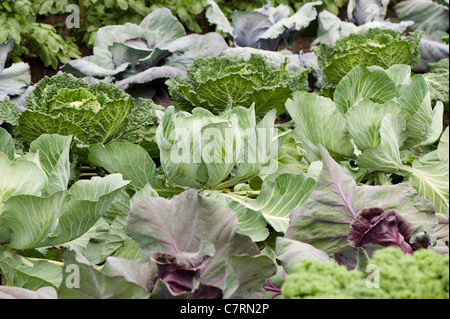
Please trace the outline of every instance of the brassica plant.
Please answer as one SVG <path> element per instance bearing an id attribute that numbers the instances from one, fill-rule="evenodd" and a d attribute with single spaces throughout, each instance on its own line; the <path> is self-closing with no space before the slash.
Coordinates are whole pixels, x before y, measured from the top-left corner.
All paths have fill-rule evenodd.
<path id="1" fill-rule="evenodd" d="M 344 158 L 355 160 L 358 166 L 365 169 L 368 174 L 379 172 L 389 175 L 393 173 L 403 176 L 405 180 L 415 187 L 419 194 L 432 202 L 439 213 L 448 214 L 449 209 L 448 157 L 444 150 L 448 147 L 448 129 L 442 135 L 443 125 L 443 102 L 437 101 L 433 108 L 428 83 L 422 75 L 411 76 L 411 68 L 406 65 L 395 65 L 386 70 L 376 67 L 357 66 L 342 79 L 337 86 L 332 100 L 314 93 L 295 93 L 294 98 L 287 101 L 286 108 L 296 124 L 294 132 L 302 142 L 308 160 L 312 162 L 320 159 L 317 145 L 321 144 L 336 158 Z M 381 183 L 390 183 L 390 178 L 384 181 L 379 176 L 375 178 Z"/>
<path id="2" fill-rule="evenodd" d="M 0 128 L 0 267 L 3 281 L 11 285 L 35 290 L 47 286 L 57 287 L 61 281 L 61 267 L 44 257 L 51 246 L 64 245 L 86 234 L 108 210 L 115 197 L 129 182 L 123 180 L 120 174 L 112 174 L 103 178 L 95 177 L 90 180 L 80 180 L 69 187 L 71 168 L 69 154 L 72 136 L 65 136 L 44 134 L 31 143 L 28 153 L 21 156 L 15 155 L 13 139 L 4 129 Z M 32 259 L 23 251 L 35 251 Z"/>
<path id="3" fill-rule="evenodd" d="M 249 107 L 254 103 L 256 115 L 262 117 L 273 109 L 279 114 L 285 113 L 284 101 L 291 96 L 294 91 L 304 91 L 307 87 L 307 73 L 305 69 L 301 69 L 294 71 L 286 71 L 287 63 L 283 62 L 278 70 L 273 70 L 265 58 L 259 54 L 252 54 L 248 60 L 243 59 L 233 60 L 226 57 L 213 57 L 195 60 L 188 70 L 187 81 L 177 77 L 166 82 L 168 87 L 171 98 L 176 109 L 190 111 L 196 107 L 202 107 L 216 114 L 220 114 L 229 109 L 238 106 Z"/>
<path id="4" fill-rule="evenodd" d="M 141 88 L 144 93 L 135 94 L 140 95 L 144 94 L 151 99 L 155 89 L 154 85 L 155 81 L 170 78 L 175 76 L 186 77 L 186 67 L 192 63 L 195 58 L 218 55 L 223 50 L 228 47 L 223 38 L 218 34 L 213 32 L 204 35 L 194 34 L 186 35 L 183 25 L 165 8 L 155 10 L 144 18 L 139 25 L 130 23 L 108 26 L 100 28 L 97 33 L 92 56 L 70 61 L 62 67 L 63 71 L 77 76 L 112 81 L 121 89 L 130 89 L 134 85 L 144 85 Z"/>
<path id="5" fill-rule="evenodd" d="M 422 34 L 420 31 L 415 32 L 404 38 L 400 33 L 387 29 L 382 29 L 376 28 L 360 34 L 352 34 L 346 37 L 341 37 L 333 44 L 323 43 L 313 48 L 318 58 L 318 63 L 319 67 L 324 74 L 326 81 L 332 86 L 337 85 L 342 78 L 355 67 L 359 65 L 366 66 L 370 66 L 375 65 L 386 69 L 395 64 L 406 64 L 412 67 L 417 64 L 419 57 L 419 45 Z"/>
<path id="6" fill-rule="evenodd" d="M 295 33 L 302 30 L 307 27 L 310 23 L 316 19 L 317 13 L 316 7 L 323 3 L 320 1 L 305 3 L 294 15 L 290 16 L 290 8 L 285 5 L 280 5 L 276 7 L 271 7 L 270 3 L 262 8 L 251 11 L 234 11 L 231 18 L 232 25 L 228 20 L 214 0 L 207 0 L 208 8 L 206 12 L 206 16 L 209 22 L 216 25 L 217 29 L 223 32 L 233 40 L 233 44 L 238 47 L 250 47 L 260 49 L 276 51 L 280 42 L 284 40 L 288 45 L 292 46 L 294 39 Z"/>
<path id="7" fill-rule="evenodd" d="M 66 74 L 50 77 L 46 77 L 36 84 L 34 89 L 27 99 L 27 109 L 16 113 L 10 111 L 6 102 L 0 102 L 0 110 L 6 113 L 9 109 L 9 116 L 13 125 L 17 124 L 21 137 L 25 142 L 30 143 L 43 134 L 73 135 L 76 139 L 79 148 L 90 144 L 101 143 L 107 144 L 116 140 L 125 140 L 135 143 L 140 143 L 149 132 L 150 126 L 154 124 L 155 111 L 158 107 L 151 101 L 142 99 L 136 108 L 132 97 L 118 88 L 114 85 L 101 82 L 89 85 L 84 81 Z"/>
<path id="8" fill-rule="evenodd" d="M 10 51 L 13 47 L 15 42 L 13 38 L 0 45 L 0 102 L 6 99 L 11 101 L 16 107 L 23 111 L 25 108 L 25 99 L 32 90 L 33 88 L 30 84 L 31 80 L 30 69 L 29 65 L 23 62 L 13 63 L 9 68 L 5 68 L 7 58 Z M 0 109 L 0 123 L 1 125 L 8 115 Z M 10 103 L 10 108 L 14 109 L 14 107 Z"/>

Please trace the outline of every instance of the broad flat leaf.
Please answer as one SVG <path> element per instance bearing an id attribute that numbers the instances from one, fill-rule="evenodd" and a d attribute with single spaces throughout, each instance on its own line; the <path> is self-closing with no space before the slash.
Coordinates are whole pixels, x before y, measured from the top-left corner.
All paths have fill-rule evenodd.
<path id="1" fill-rule="evenodd" d="M 275 24 L 265 31 L 261 38 L 266 39 L 275 39 L 279 37 L 287 30 L 292 30 L 299 31 L 307 27 L 310 23 L 316 19 L 317 14 L 317 10 L 315 6 L 318 6 L 322 4 L 322 1 L 318 1 L 314 2 L 308 2 L 302 5 L 300 9 L 293 15 L 289 17 L 286 17 L 275 22 Z"/>
<path id="2" fill-rule="evenodd" d="M 15 43 L 14 39 L 10 39 L 4 43 L 0 44 L 0 74 L 3 72 L 6 61 L 10 50 L 14 47 Z"/>
<path id="3" fill-rule="evenodd" d="M 349 109 L 345 115 L 346 125 L 349 131 L 351 138 L 353 139 L 359 150 L 363 151 L 378 146 L 381 141 L 380 127 L 381 127 L 383 118 L 388 114 L 399 115 L 401 108 L 397 103 L 390 101 L 384 104 L 376 104 L 369 100 L 364 100 Z"/>
<path id="4" fill-rule="evenodd" d="M 395 12 L 399 19 L 404 20 L 411 20 L 415 22 L 411 27 L 411 30 L 423 30 L 427 33 L 431 33 L 436 30 L 448 31 L 449 27 L 449 14 L 448 3 L 447 7 L 431 0 L 411 0 L 398 3 L 394 8 Z"/>
<path id="5" fill-rule="evenodd" d="M 440 139 L 437 150 L 439 159 L 443 161 L 448 161 L 449 157 L 449 128 L 447 127 L 443 133 Z"/>
<path id="6" fill-rule="evenodd" d="M 226 17 L 220 9 L 216 2 L 212 0 L 207 0 L 206 4 L 207 8 L 205 15 L 208 20 L 209 23 L 214 24 L 215 24 L 217 29 L 223 32 L 232 37 L 233 37 L 233 28 Z"/>
<path id="7" fill-rule="evenodd" d="M 149 297 L 149 293 L 139 285 L 135 283 L 127 281 L 124 277 L 118 276 L 111 276 L 93 268 L 87 259 L 75 250 L 70 248 L 63 253 L 64 260 L 63 275 L 63 280 L 58 290 L 58 296 L 62 299 L 145 299 Z"/>
<path id="8" fill-rule="evenodd" d="M 5 280 L 12 286 L 35 290 L 44 287 L 57 287 L 60 285 L 62 278 L 62 271 L 61 266 L 56 263 L 43 259 L 32 259 L 21 256 L 15 252 L 10 250 L 11 251 L 6 251 L 0 252 L 0 269 Z"/>
<path id="9" fill-rule="evenodd" d="M 11 135 L 4 129 L 0 127 L 0 152 L 5 154 L 9 159 L 11 162 L 15 157 L 15 149 L 13 140 Z"/>
<path id="10" fill-rule="evenodd" d="M 112 63 L 109 67 L 103 67 L 100 62 L 98 62 L 96 56 L 88 56 L 80 59 L 72 60 L 68 61 L 61 69 L 66 73 L 72 74 L 79 77 L 87 76 L 100 77 L 100 78 L 114 76 L 124 71 L 128 68 L 129 64 L 128 62 L 121 65 L 115 68 Z"/>
<path id="11" fill-rule="evenodd" d="M 362 25 L 369 22 L 376 21 L 383 21 L 385 18 L 386 12 L 389 4 L 389 0 L 374 0 L 364 1 L 354 0 L 350 0 L 347 7 L 347 13 L 349 21 L 353 22 L 357 25 Z"/>
<path id="12" fill-rule="evenodd" d="M 259 212 L 248 208 L 243 204 L 235 200 L 235 198 L 229 194 L 221 193 L 217 191 L 212 191 L 208 196 L 212 198 L 218 202 L 221 206 L 226 207 L 234 211 L 238 217 L 238 221 L 237 232 L 244 235 L 248 236 L 255 242 L 262 241 L 269 236 L 269 232 L 267 228 L 267 222 L 263 215 Z"/>
<path id="13" fill-rule="evenodd" d="M 406 180 L 409 183 L 418 191 L 419 195 L 430 201 L 434 206 L 437 213 L 444 214 L 449 214 L 449 175 L 448 162 L 441 161 L 422 164 L 419 160 L 415 160 L 411 166 L 402 165 L 401 168 L 404 172 L 410 173 Z"/>
<path id="14" fill-rule="evenodd" d="M 9 198 L 4 205 L 4 211 L 0 218 L 2 225 L 6 226 L 11 230 L 12 234 L 11 240 L 8 246 L 17 249 L 28 249 L 42 246 L 41 242 L 56 228 L 66 196 L 66 192 L 63 191 L 54 193 L 48 197 L 40 197 L 29 195 L 19 195 Z"/>
<path id="15" fill-rule="evenodd" d="M 52 287 L 44 287 L 40 288 L 35 291 L 23 288 L 18 287 L 0 286 L 0 299 L 57 299 L 57 294 L 56 290 Z"/>
<path id="16" fill-rule="evenodd" d="M 33 195 L 40 196 L 47 185 L 47 177 L 44 171 L 34 162 L 28 160 L 22 159 L 15 160 L 11 162 L 5 153 L 0 153 L 0 174 L 2 177 L 0 180 L 0 198 L 2 198 L 1 204 L 10 197 L 17 195 Z"/>
<path id="17" fill-rule="evenodd" d="M 183 190 L 173 187 L 169 187 L 165 185 L 164 179 L 158 176 L 156 172 L 156 167 L 153 161 L 147 152 L 142 147 L 129 143 L 115 142 L 105 147 L 99 144 L 90 146 L 90 152 L 89 159 L 92 164 L 104 168 L 110 173 L 120 173 L 125 180 L 131 180 L 131 185 L 139 189 L 143 189 L 148 183 L 161 196 L 165 197 L 180 193 Z"/>
<path id="18" fill-rule="evenodd" d="M 267 30 L 272 26 L 272 22 L 268 18 L 267 16 L 262 13 L 254 11 L 234 11 L 232 15 L 232 21 L 234 28 L 233 32 L 234 36 L 234 41 L 236 44 L 236 46 L 242 47 L 246 47 L 261 48 L 260 39 Z"/>
<path id="19" fill-rule="evenodd" d="M 140 250 L 138 246 L 134 240 L 130 238 L 126 240 L 125 240 L 122 246 L 115 251 L 113 255 L 115 257 L 127 259 L 136 261 L 140 260 Z"/>
<path id="20" fill-rule="evenodd" d="M 422 73 L 426 79 L 429 76 L 433 77 L 440 82 L 440 85 L 446 86 L 448 91 L 448 80 L 445 84 L 445 78 L 449 79 L 448 78 L 448 68 L 447 66 L 447 70 L 442 70 L 443 78 L 438 80 L 437 75 L 432 69 L 434 64 L 445 64 L 445 59 L 448 66 L 449 50 L 449 44 L 445 42 L 445 38 L 448 37 L 448 32 L 436 31 L 432 33 L 424 35 L 420 42 L 419 50 L 420 52 L 420 58 L 418 64 L 412 69 L 416 73 Z M 448 93 L 444 99 L 448 102 Z M 445 72 L 447 74 L 445 77 Z"/>
<path id="21" fill-rule="evenodd" d="M 304 156 L 311 162 L 319 159 L 319 151 L 317 145 L 322 144 L 327 150 L 333 154 L 349 157 L 354 157 L 353 151 L 353 147 L 350 142 L 350 137 L 346 125 L 344 117 L 339 111 L 332 100 L 312 93 L 296 92 L 293 96 L 293 100 L 288 99 L 285 106 L 296 125 L 294 132 L 302 143 L 308 153 Z"/>
<path id="22" fill-rule="evenodd" d="M 40 244 L 43 246 L 60 244 L 68 242 L 84 234 L 106 213 L 115 197 L 129 182 L 123 180 L 121 174 L 112 174 L 102 178 L 98 177 L 94 177 L 90 180 L 81 180 L 72 185 L 68 192 L 68 197 L 63 206 L 62 211 L 59 217 L 58 224 L 54 231 Z"/>
<path id="23" fill-rule="evenodd" d="M 402 109 L 401 115 L 407 122 L 407 127 L 408 139 L 407 144 L 414 146 L 431 144 L 437 139 L 442 131 L 435 127 L 437 125 L 443 125 L 438 123 L 442 121 L 441 113 L 443 112 L 443 106 L 439 105 L 436 109 L 432 111 L 430 93 L 427 83 L 424 79 L 422 75 L 417 75 L 412 78 L 410 84 L 405 86 L 399 90 L 399 95 L 398 102 Z"/>
<path id="24" fill-rule="evenodd" d="M 236 234 L 237 222 L 237 215 L 232 211 L 222 207 L 212 199 L 197 194 L 196 190 L 188 190 L 179 195 L 173 197 L 170 201 L 162 198 L 144 198 L 131 209 L 126 227 L 127 234 L 137 242 L 141 250 L 141 259 L 146 262 L 150 256 L 156 252 L 172 254 L 185 253 L 197 253 L 203 241 L 213 243 L 216 252 L 202 269 L 200 275 L 201 284 L 209 284 L 222 288 L 224 284 L 225 263 L 230 254 L 246 254 L 253 256 L 259 253 L 256 245 L 246 236 Z"/>
<path id="25" fill-rule="evenodd" d="M 59 191 L 66 190 L 68 185 L 70 174 L 70 169 L 69 154 L 72 137 L 70 136 L 64 136 L 43 134 L 36 140 L 31 143 L 30 148 L 30 152 L 39 152 L 39 160 L 42 167 L 48 177 L 48 184 L 46 190 L 46 194 L 50 195 Z"/>
<path id="26" fill-rule="evenodd" d="M 20 95 L 25 92 L 27 87 L 31 81 L 30 68 L 28 64 L 21 62 L 19 63 L 15 63 L 8 68 L 3 70 L 0 74 L 0 96 L 5 95 L 13 96 L 16 95 Z"/>
<path id="27" fill-rule="evenodd" d="M 130 45 L 129 46 L 128 41 L 123 43 L 119 42 L 115 42 L 108 48 L 112 55 L 113 62 L 116 68 L 124 64 L 129 64 L 131 69 L 135 69 L 139 61 L 145 60 L 146 65 L 149 67 L 156 65 L 159 61 L 161 59 L 167 56 L 168 51 L 164 51 L 159 49 L 155 50 L 148 49 L 145 45 L 141 48 L 136 46 Z"/>
<path id="28" fill-rule="evenodd" d="M 286 238 L 281 237 L 277 237 L 276 242 L 276 250 L 277 258 L 281 263 L 284 270 L 288 273 L 294 270 L 296 264 L 306 259 L 315 258 L 313 259 L 318 259 L 324 262 L 328 262 L 332 261 L 327 254 L 309 244 L 294 240 Z"/>
<path id="29" fill-rule="evenodd" d="M 411 68 L 409 65 L 399 64 L 398 65 L 394 65 L 389 68 L 385 71 L 389 76 L 395 84 L 396 86 L 405 85 L 409 84 L 411 79 Z M 378 69 L 375 67 L 371 67 L 371 69 Z"/>
<path id="30" fill-rule="evenodd" d="M 173 41 L 167 48 L 173 52 L 175 52 L 166 60 L 167 65 L 178 67 L 188 67 L 193 63 L 194 59 L 220 55 L 222 51 L 228 48 L 228 46 L 221 35 L 215 32 L 210 32 L 202 35 L 198 34 L 191 34 Z"/>
<path id="31" fill-rule="evenodd" d="M 161 8 L 153 11 L 143 19 L 139 25 L 141 28 L 147 31 L 152 31 L 154 39 L 156 39 L 159 47 L 164 46 L 177 39 L 181 37 L 187 35 L 183 26 L 171 12 L 168 8 Z M 149 47 L 153 48 L 155 44 L 149 42 Z"/>
<path id="32" fill-rule="evenodd" d="M 121 276 L 128 281 L 140 285 L 143 289 L 150 290 L 151 280 L 155 278 L 157 270 L 156 268 L 156 264 L 148 262 L 142 263 L 132 260 L 114 257 L 108 257 L 102 270 L 106 275 L 113 276 Z"/>
<path id="33" fill-rule="evenodd" d="M 279 149 L 281 136 L 274 127 L 274 123 L 276 119 L 276 114 L 275 110 L 269 111 L 259 123 L 256 123 L 254 104 L 248 109 L 237 107 L 233 108 L 229 114 L 231 114 L 230 118 L 237 135 L 235 139 L 236 145 L 235 151 L 233 155 L 235 159 L 234 167 L 231 171 L 231 179 L 217 186 L 222 189 L 248 180 L 257 174 L 271 174 L 275 171 L 268 164 L 276 158 Z"/>
<path id="34" fill-rule="evenodd" d="M 123 90 L 127 89 L 130 85 L 135 84 L 145 84 L 159 79 L 163 80 L 164 79 L 169 79 L 178 76 L 182 78 L 186 78 L 186 69 L 182 68 L 174 67 L 166 65 L 161 66 L 156 66 L 116 82 L 116 85 Z"/>
<path id="35" fill-rule="evenodd" d="M 225 283 L 223 295 L 223 299 L 239 299 L 262 298 L 263 289 L 266 279 L 270 277 L 276 273 L 276 267 L 272 260 L 266 256 L 262 255 L 257 256 L 237 255 L 231 255 L 226 262 L 226 268 Z"/>
<path id="36" fill-rule="evenodd" d="M 449 100 L 449 59 L 445 58 L 436 63 L 429 64 L 431 71 L 422 75 L 428 84 L 432 101 L 442 101 L 446 107 L 446 110 L 448 110 Z M 447 46 L 447 53 L 448 51 L 448 44 Z"/>
<path id="37" fill-rule="evenodd" d="M 289 216 L 290 212 L 304 203 L 308 197 L 313 188 L 315 183 L 313 179 L 308 178 L 303 175 L 282 174 L 272 181 L 270 180 L 264 182 L 259 195 L 256 199 L 251 199 L 247 201 L 239 201 L 248 208 L 261 212 L 264 217 L 271 226 L 278 232 L 285 232 L 289 224 Z M 239 199 L 230 197 L 235 200 Z"/>
<path id="38" fill-rule="evenodd" d="M 143 189 L 135 193 L 131 200 L 125 190 L 120 193 L 115 199 L 111 206 L 123 205 L 116 215 L 109 218 L 108 217 L 109 223 L 105 223 L 104 227 L 98 227 L 95 234 L 91 237 L 84 253 L 83 253 L 92 264 L 98 264 L 105 261 L 107 257 L 112 255 L 117 250 L 124 245 L 125 241 L 130 240 L 129 236 L 125 232 L 125 227 L 129 211 L 132 206 L 141 199 L 147 196 L 152 197 L 157 197 L 158 195 L 151 187 L 148 183 Z M 117 203 L 118 198 L 121 202 Z M 108 213 L 111 213 L 111 209 Z"/>
<path id="39" fill-rule="evenodd" d="M 379 171 L 392 172 L 397 172 L 402 164 L 400 153 L 400 149 L 407 137 L 405 120 L 399 116 L 395 116 L 391 114 L 387 114 L 382 118 L 380 129 L 380 144 L 364 151 L 357 159 L 357 164 L 363 167 Z"/>
<path id="40" fill-rule="evenodd" d="M 330 254 L 348 246 L 347 238 L 350 224 L 361 211 L 366 208 L 379 207 L 385 210 L 393 210 L 413 224 L 416 230 L 421 229 L 426 230 L 431 234 L 436 222 L 434 206 L 428 201 L 418 196 L 416 191 L 409 184 L 403 183 L 394 185 L 372 186 L 364 185 L 359 187 L 352 178 L 343 174 L 342 168 L 330 156 L 324 148 L 320 146 L 323 163 L 323 169 L 313 190 L 306 203 L 292 212 L 289 227 L 286 233 L 286 238 L 292 239 L 308 243 Z"/>
<path id="41" fill-rule="evenodd" d="M 371 70 L 363 66 L 358 66 L 351 70 L 338 84 L 334 93 L 334 101 L 339 111 L 344 114 L 361 99 L 375 99 L 382 103 L 392 100 L 397 95 L 397 90 L 395 85 L 387 73 L 383 70 L 373 69 Z"/>

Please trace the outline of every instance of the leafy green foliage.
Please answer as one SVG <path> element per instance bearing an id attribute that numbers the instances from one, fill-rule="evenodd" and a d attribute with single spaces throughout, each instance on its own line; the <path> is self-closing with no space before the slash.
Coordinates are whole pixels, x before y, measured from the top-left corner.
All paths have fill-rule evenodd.
<path id="1" fill-rule="evenodd" d="M 318 144 L 323 145 L 336 159 L 343 158 L 356 160 L 356 164 L 371 173 L 375 171 L 401 175 L 416 188 L 420 195 L 433 202 L 438 213 L 448 214 L 448 170 L 444 168 L 447 164 L 437 156 L 432 145 L 437 145 L 442 132 L 443 104 L 439 101 L 432 107 L 429 87 L 423 75 L 411 76 L 410 67 L 406 65 L 395 65 L 386 70 L 376 67 L 357 66 L 340 81 L 335 90 L 333 100 L 310 93 L 294 93 L 294 100 L 287 100 L 286 107 L 297 126 L 294 132 L 302 143 L 306 151 L 305 156 L 310 163 L 318 159 Z"/>
<path id="2" fill-rule="evenodd" d="M 211 1 L 87 0 L 83 1 L 25 0 L 0 2 L 0 8 L 14 14 L 16 21 L 2 11 L 0 20 L 9 40 L 0 46 L 0 117 L 3 122 L 0 136 L 0 298 L 106 298 L 110 299 L 211 298 L 448 298 L 448 160 L 449 128 L 443 130 L 443 113 L 448 104 L 448 35 L 440 30 L 421 38 L 421 31 L 408 35 L 373 28 L 379 21 L 379 27 L 403 32 L 412 21 L 385 20 L 387 1 L 348 1 L 347 22 L 322 9 L 342 6 L 343 0 L 317 2 L 278 0 L 271 3 L 218 1 L 220 8 Z M 30 33 L 26 48 L 54 65 L 64 61 L 63 45 L 58 36 L 62 22 L 53 29 L 42 22 L 41 15 L 62 13 L 72 2 L 80 4 L 81 28 L 69 31 L 80 42 L 94 43 L 93 56 L 67 62 L 63 70 L 70 73 L 46 78 L 31 88 L 27 66 L 6 61 L 16 39 Z M 319 11 L 318 60 L 314 52 L 295 54 L 287 49 L 279 52 L 250 47 L 229 48 L 220 33 L 186 34 L 185 27 L 203 31 L 207 19 L 215 20 L 217 29 L 231 36 L 236 45 L 245 40 L 277 46 L 279 39 L 292 40 L 295 31 L 313 31 L 315 12 Z M 318 79 L 317 88 L 322 88 L 321 75 L 335 80 L 321 94 L 307 92 L 307 73 L 312 66 Z M 424 22 L 418 29 L 436 28 L 436 23 Z M 377 16 L 369 15 L 367 7 L 380 9 Z M 380 284 L 380 289 L 369 289 L 368 284 Z M 17 58 L 20 43 L 10 55 Z M 432 1 L 445 6 L 446 0 Z"/>
<path id="3" fill-rule="evenodd" d="M 59 35 L 56 29 L 51 25 L 37 22 L 38 15 L 48 14 L 49 13 L 54 14 L 64 12 L 68 1 L 40 0 L 22 0 L 20 1 L 3 1 L 0 5 L 0 27 L 2 31 L 0 35 L 0 43 L 6 42 L 9 39 L 14 39 L 16 43 L 13 53 L 16 61 L 22 56 L 33 56 L 38 55 L 46 67 L 50 66 L 55 70 L 58 66 L 59 62 L 64 63 L 68 62 L 71 58 L 80 58 L 80 54 L 73 38 L 64 38 Z"/>
<path id="4" fill-rule="evenodd" d="M 4 119 L 14 125 L 18 122 L 18 128 L 25 142 L 30 143 L 42 134 L 74 135 L 80 146 L 98 143 L 109 143 L 116 140 L 122 140 L 137 143 L 141 142 L 147 134 L 150 134 L 150 127 L 154 124 L 155 110 L 159 108 L 151 101 L 141 100 L 136 108 L 133 99 L 114 85 L 100 82 L 90 85 L 79 79 L 64 74 L 50 78 L 46 77 L 39 82 L 27 99 L 27 109 L 19 114 L 15 113 L 18 118 L 14 118 L 14 113 Z M 0 109 L 8 109 L 8 101 L 0 103 Z"/>
<path id="5" fill-rule="evenodd" d="M 422 33 L 418 32 L 412 33 L 404 39 L 402 37 L 400 33 L 391 30 L 371 29 L 364 33 L 351 35 L 337 39 L 336 44 L 331 44 L 323 43 L 313 49 L 318 57 L 318 63 L 326 78 L 326 81 L 332 86 L 337 85 L 343 77 L 355 67 L 359 65 L 366 66 L 370 66 L 375 65 L 386 69 L 395 64 L 404 64 L 414 66 L 417 64 L 419 56 L 419 44 Z"/>
<path id="6" fill-rule="evenodd" d="M 152 98 L 155 93 L 156 83 L 177 76 L 185 77 L 187 68 L 195 58 L 219 55 L 227 46 L 223 38 L 217 33 L 212 32 L 204 35 L 196 34 L 187 35 L 183 26 L 171 13 L 166 7 L 154 11 L 142 19 L 139 24 L 129 23 L 102 27 L 98 30 L 95 41 L 93 55 L 70 61 L 62 68 L 64 72 L 73 74 L 78 77 L 99 79 L 109 82 L 113 82 L 123 90 L 127 89 L 136 97 L 144 97 Z"/>
<path id="7" fill-rule="evenodd" d="M 227 110 L 236 106 L 250 107 L 254 103 L 257 116 L 263 116 L 271 110 L 275 109 L 278 115 L 284 113 L 284 101 L 291 96 L 294 91 L 306 90 L 307 84 L 307 73 L 300 71 L 287 71 L 284 63 L 279 70 L 272 70 L 263 55 L 252 54 L 250 60 L 232 60 L 222 57 L 214 57 L 203 59 L 196 59 L 188 70 L 187 81 L 180 78 L 175 78 L 166 82 L 175 107 L 179 110 L 190 111 L 196 107 L 202 107 L 216 114 L 220 114 Z"/>

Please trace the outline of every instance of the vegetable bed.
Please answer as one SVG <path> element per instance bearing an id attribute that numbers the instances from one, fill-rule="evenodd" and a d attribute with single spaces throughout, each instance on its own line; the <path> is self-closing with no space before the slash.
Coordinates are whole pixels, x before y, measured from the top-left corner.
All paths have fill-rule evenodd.
<path id="1" fill-rule="evenodd" d="M 190 0 L 186 1 L 83 1 L 24 0 L 0 2 L 0 299 L 340 299 L 449 299 L 449 30 L 449 0 L 403 0 L 241 1 Z"/>

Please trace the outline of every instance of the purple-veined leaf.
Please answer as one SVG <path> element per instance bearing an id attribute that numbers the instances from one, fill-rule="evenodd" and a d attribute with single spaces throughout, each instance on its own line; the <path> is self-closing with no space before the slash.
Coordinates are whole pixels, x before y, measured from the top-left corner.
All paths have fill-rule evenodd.
<path id="1" fill-rule="evenodd" d="M 414 227 L 415 231 L 426 230 L 429 234 L 433 234 L 432 228 L 437 224 L 434 207 L 430 202 L 418 196 L 416 192 L 411 185 L 404 183 L 394 185 L 372 186 L 364 185 L 359 187 L 352 178 L 344 174 L 342 168 L 331 157 L 322 145 L 318 145 L 323 163 L 323 168 L 315 186 L 309 198 L 304 205 L 294 210 L 291 214 L 291 219 L 289 227 L 286 233 L 286 237 L 308 243 L 330 254 L 348 246 L 348 233 L 350 225 L 360 212 L 367 208 L 379 207 L 385 210 L 393 210 L 410 222 Z"/>

